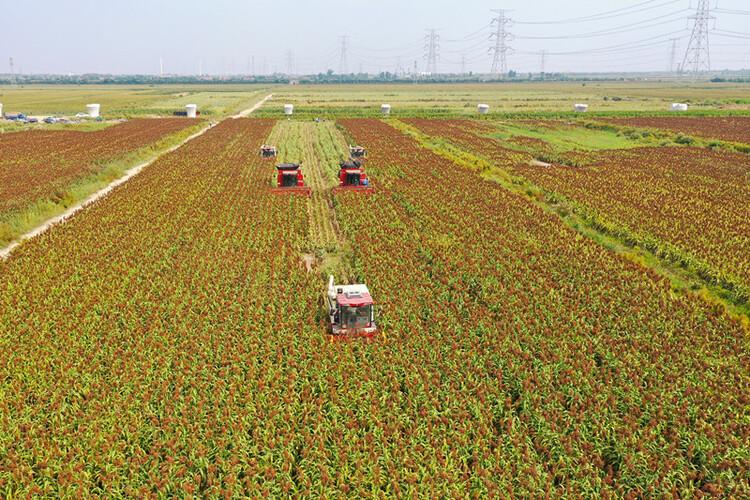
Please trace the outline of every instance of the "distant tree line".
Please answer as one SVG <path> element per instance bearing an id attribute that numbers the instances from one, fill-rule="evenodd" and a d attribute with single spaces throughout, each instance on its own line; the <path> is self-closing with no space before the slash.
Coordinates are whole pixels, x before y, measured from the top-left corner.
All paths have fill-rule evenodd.
<path id="1" fill-rule="evenodd" d="M 323 84 L 346 83 L 426 83 L 493 82 L 571 81 L 585 82 L 590 81 L 636 81 L 645 79 L 654 80 L 672 80 L 676 78 L 675 74 L 656 73 L 587 74 L 561 73 L 519 73 L 512 70 L 503 75 L 480 74 L 471 72 L 464 74 L 410 74 L 383 72 L 376 74 L 359 73 L 337 74 L 331 69 L 324 73 L 297 76 L 281 74 L 265 75 L 203 76 L 165 75 L 109 75 L 95 74 L 69 75 L 15 75 L 18 85 L 44 84 L 100 84 L 104 85 L 117 84 L 123 85 L 188 84 Z M 711 82 L 750 82 L 750 71 L 726 71 L 719 74 L 713 73 L 705 78 Z M 7 85 L 12 83 L 12 76 L 8 74 L 0 75 L 0 84 Z"/>

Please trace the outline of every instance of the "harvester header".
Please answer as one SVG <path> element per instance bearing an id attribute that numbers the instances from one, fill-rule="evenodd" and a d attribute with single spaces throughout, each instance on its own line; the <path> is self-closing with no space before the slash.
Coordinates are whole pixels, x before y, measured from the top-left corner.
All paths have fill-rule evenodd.
<path id="1" fill-rule="evenodd" d="M 301 192 L 310 196 L 311 192 L 311 188 L 305 185 L 303 175 L 301 169 L 301 164 L 297 163 L 280 163 L 276 165 L 277 172 L 276 186 L 272 191 L 281 193 L 288 192 Z"/>
<path id="2" fill-rule="evenodd" d="M 339 161 L 340 168 L 339 173 L 339 184 L 334 190 L 335 193 L 345 190 L 371 193 L 373 189 L 367 176 L 362 166 L 362 161 L 356 160 L 351 160 L 347 161 Z"/>

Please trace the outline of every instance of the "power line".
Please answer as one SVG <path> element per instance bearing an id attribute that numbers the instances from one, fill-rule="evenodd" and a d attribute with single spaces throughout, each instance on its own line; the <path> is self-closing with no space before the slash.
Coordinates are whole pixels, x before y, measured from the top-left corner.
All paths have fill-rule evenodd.
<path id="1" fill-rule="evenodd" d="M 721 9 L 714 9 L 714 12 L 730 14 L 739 15 L 750 15 L 750 11 L 733 10 Z"/>
<path id="2" fill-rule="evenodd" d="M 348 35 L 340 35 L 340 51 L 339 70 L 339 74 L 343 75 L 347 73 L 347 41 Z"/>
<path id="3" fill-rule="evenodd" d="M 497 13 L 497 17 L 494 17 L 491 24 L 496 25 L 496 31 L 490 35 L 490 40 L 495 37 L 495 45 L 488 50 L 494 52 L 491 70 L 491 74 L 500 74 L 504 75 L 508 72 L 507 65 L 507 53 L 512 50 L 506 43 L 513 40 L 513 35 L 507 31 L 513 21 L 505 16 L 506 10 L 500 9 L 494 9 L 490 11 Z"/>
<path id="4" fill-rule="evenodd" d="M 674 65 L 676 60 L 676 56 L 677 38 L 670 38 L 670 46 L 668 66 L 668 72 L 674 72 L 675 70 Z"/>
<path id="5" fill-rule="evenodd" d="M 17 81 L 15 73 L 14 62 L 12 57 L 11 57 L 9 62 L 10 66 L 11 78 L 11 85 L 14 87 L 18 86 L 17 85 Z"/>
<path id="6" fill-rule="evenodd" d="M 702 70 L 710 71 L 710 60 L 708 35 L 709 31 L 709 21 L 716 18 L 710 12 L 709 0 L 698 0 L 695 14 L 688 18 L 694 20 L 693 28 L 683 62 L 681 67 L 683 71 L 687 69 L 693 73 L 694 81 Z"/>
<path id="7" fill-rule="evenodd" d="M 294 71 L 294 58 L 293 54 L 291 50 L 288 50 L 286 55 L 287 69 L 287 73 L 288 75 L 292 75 Z"/>
<path id="8" fill-rule="evenodd" d="M 429 29 L 429 34 L 425 36 L 425 41 L 427 42 L 424 47 L 427 52 L 424 57 L 427 59 L 427 72 L 433 74 L 437 74 L 437 63 L 439 48 L 438 42 L 439 36 L 437 33 L 438 29 Z"/>
<path id="9" fill-rule="evenodd" d="M 643 24 L 652 22 L 661 19 L 682 14 L 689 9 L 682 9 L 682 10 L 629 24 L 605 29 L 592 32 L 570 35 L 570 34 L 555 36 L 518 36 L 519 39 L 569 39 L 605 36 L 624 33 L 637 29 L 644 29 L 671 23 L 683 19 L 683 17 L 676 18 L 661 22 L 644 26 L 638 26 Z"/>
<path id="10" fill-rule="evenodd" d="M 586 50 L 561 52 L 550 52 L 549 55 L 560 55 L 564 56 L 569 55 L 579 55 L 603 53 L 608 53 L 626 51 L 643 47 L 651 47 L 654 43 L 667 42 L 667 39 L 660 40 L 659 42 L 652 42 L 655 40 L 668 36 L 684 32 L 684 30 L 678 30 L 676 31 L 631 42 Z M 528 54 L 536 54 L 536 52 L 519 51 L 519 53 Z"/>
<path id="11" fill-rule="evenodd" d="M 517 24 L 565 24 L 581 22 L 596 21 L 615 17 L 619 17 L 657 8 L 681 1 L 679 0 L 670 0 L 660 4 L 632 11 L 633 12 L 622 12 L 629 10 L 645 5 L 654 3 L 658 0 L 650 0 L 632 6 L 603 12 L 601 13 L 588 16 L 555 21 L 518 21 Z"/>

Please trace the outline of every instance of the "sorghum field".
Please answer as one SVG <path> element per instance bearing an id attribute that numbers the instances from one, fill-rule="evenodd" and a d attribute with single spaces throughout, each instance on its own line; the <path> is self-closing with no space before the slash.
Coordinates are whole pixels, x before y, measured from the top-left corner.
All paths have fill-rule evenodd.
<path id="1" fill-rule="evenodd" d="M 74 181 L 94 172 L 110 162 L 158 142 L 168 136 L 187 128 L 195 126 L 202 121 L 198 119 L 186 119 L 167 118 L 133 120 L 111 126 L 100 131 L 84 132 L 74 130 L 56 131 L 33 130 L 26 132 L 0 134 L 0 213 L 4 214 L 23 208 L 32 202 L 57 195 Z"/>
<path id="2" fill-rule="evenodd" d="M 536 86 L 519 99 L 520 86 L 427 86 L 357 87 L 289 86 L 261 104 L 257 118 L 224 118 L 243 103 L 258 103 L 264 94 L 237 86 L 212 105 L 218 124 L 158 159 L 104 196 L 0 258 L 0 495 L 9 498 L 689 498 L 750 496 L 750 327 L 746 316 L 750 278 L 748 219 L 750 162 L 739 147 L 747 117 L 644 116 L 676 98 L 670 90 L 623 84 L 565 85 Z M 146 117 L 94 132 L 39 130 L 1 133 L 0 208 L 8 212 L 48 196 L 108 163 L 206 122 Z M 372 343 L 330 339 L 324 296 L 329 273 L 343 284 L 366 283 L 381 311 L 377 319 L 381 332 Z M 364 166 L 374 192 L 333 191 L 350 144 L 367 148 Z M 622 101 L 603 98 L 614 92 L 626 94 L 642 116 L 555 116 L 585 95 L 615 109 Z M 208 107 L 210 88 L 189 93 L 133 88 L 122 98 L 121 109 L 141 101 L 161 110 L 202 93 Z M 276 162 L 300 162 L 309 193 L 275 191 Z M 505 112 L 544 100 L 540 114 L 468 116 L 478 95 Z M 45 89 L 23 89 L 13 96 L 48 105 Z M 705 89 L 695 94 L 705 110 L 725 104 Z M 678 286 L 672 267 L 706 287 Z M 379 101 L 394 103 L 394 115 L 374 118 Z M 677 132 L 724 142 L 710 145 L 676 138 Z M 278 158 L 260 158 L 261 143 L 278 146 Z M 284 102 L 296 104 L 295 116 L 278 119 Z M 731 99 L 736 85 L 725 84 L 720 99 Z"/>
<path id="3" fill-rule="evenodd" d="M 445 138 L 458 145 L 486 157 L 493 163 L 541 187 L 551 195 L 569 201 L 596 224 L 610 232 L 693 268 L 709 280 L 729 287 L 746 302 L 750 297 L 750 226 L 745 223 L 750 217 L 750 162 L 747 154 L 687 147 L 643 147 L 594 151 L 570 151 L 552 156 L 557 162 L 550 164 L 534 164 L 532 152 L 545 158 L 554 147 L 538 139 L 524 138 L 504 142 L 483 137 L 492 126 L 464 120 L 406 119 L 405 122 L 428 134 Z M 733 120 L 735 128 L 747 127 L 750 118 Z M 526 152 L 509 149 L 520 145 L 526 145 Z M 716 134 L 726 131 L 718 127 Z M 552 126 L 547 121 L 542 127 Z"/>

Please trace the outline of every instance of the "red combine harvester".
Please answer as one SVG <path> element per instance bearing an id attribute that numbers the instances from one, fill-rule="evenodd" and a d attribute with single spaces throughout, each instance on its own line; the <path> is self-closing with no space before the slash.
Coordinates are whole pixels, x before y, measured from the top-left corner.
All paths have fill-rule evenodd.
<path id="1" fill-rule="evenodd" d="M 362 160 L 366 158 L 366 151 L 364 147 L 358 146 L 353 146 L 349 145 L 349 155 L 352 160 Z"/>
<path id="2" fill-rule="evenodd" d="M 345 285 L 334 285 L 334 278 L 331 274 L 329 280 L 326 301 L 329 318 L 329 324 L 328 333 L 332 339 L 340 340 L 361 339 L 369 340 L 378 335 L 379 331 L 375 321 L 376 307 L 367 287 L 363 284 Z"/>
<path id="3" fill-rule="evenodd" d="M 350 161 L 340 161 L 339 184 L 334 190 L 334 194 L 343 191 L 355 191 L 371 193 L 373 189 L 362 166 L 362 161 L 352 160 Z"/>
<path id="4" fill-rule="evenodd" d="M 278 153 L 276 147 L 274 146 L 266 145 L 262 145 L 260 149 L 260 156 L 266 158 L 273 158 L 277 157 Z"/>
<path id="5" fill-rule="evenodd" d="M 302 192 L 309 196 L 311 193 L 311 188 L 304 185 L 303 175 L 301 171 L 301 165 L 298 163 L 281 163 L 276 165 L 278 173 L 277 176 L 277 187 L 271 189 L 274 191 L 282 193 L 287 192 Z"/>

